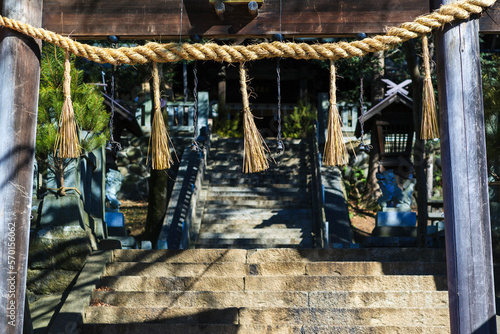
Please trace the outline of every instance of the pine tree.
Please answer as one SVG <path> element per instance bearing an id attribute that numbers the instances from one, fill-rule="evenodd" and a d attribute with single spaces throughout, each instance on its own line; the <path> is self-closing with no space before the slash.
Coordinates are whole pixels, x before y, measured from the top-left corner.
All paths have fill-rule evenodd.
<path id="1" fill-rule="evenodd" d="M 36 148 L 35 155 L 39 165 L 49 164 L 49 168 L 53 169 L 60 181 L 60 194 L 64 196 L 64 170 L 71 159 L 60 159 L 55 156 L 53 160 L 48 158 L 53 155 L 59 119 L 64 100 L 63 89 L 63 77 L 65 53 L 62 49 L 55 47 L 51 44 L 45 44 L 42 51 L 39 105 L 38 110 Z M 76 69 L 72 60 L 71 65 L 71 97 L 76 120 L 79 129 L 89 131 L 87 135 L 82 136 L 80 143 L 83 155 L 105 144 L 109 133 L 109 115 L 106 111 L 103 102 L 103 98 L 94 85 L 83 83 L 83 71 Z"/>

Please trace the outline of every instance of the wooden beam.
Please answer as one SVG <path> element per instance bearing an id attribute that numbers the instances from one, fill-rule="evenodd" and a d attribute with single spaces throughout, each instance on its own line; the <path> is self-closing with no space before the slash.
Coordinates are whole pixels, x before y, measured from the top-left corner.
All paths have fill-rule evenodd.
<path id="1" fill-rule="evenodd" d="M 181 32 L 183 36 L 198 35 L 207 38 L 269 36 L 280 31 L 279 0 L 265 0 L 259 11 L 258 16 L 254 18 L 249 14 L 246 6 L 237 6 L 227 5 L 223 22 L 219 18 L 208 0 L 196 0 L 184 1 L 182 31 L 180 27 L 180 6 L 178 0 L 123 0 L 119 1 L 89 0 L 44 0 L 43 28 L 65 35 L 70 35 L 76 38 L 104 38 L 109 35 L 116 35 L 126 39 L 155 39 L 159 40 L 178 39 Z M 383 34 L 387 28 L 404 22 L 413 21 L 416 17 L 431 12 L 429 1 L 413 0 L 340 0 L 336 1 L 324 0 L 288 0 L 283 2 L 282 31 L 285 37 L 294 37 L 351 36 L 361 32 L 369 34 Z M 500 1 L 480 19 L 481 32 L 490 33 L 500 32 Z"/>
<path id="2" fill-rule="evenodd" d="M 2 294 L 0 298 L 0 326 L 2 333 L 23 333 L 23 328 L 28 251 L 34 165 L 34 155 L 38 100 L 40 57 L 40 43 L 3 27 L 0 31 L 0 196 L 0 247 L 1 251 L 0 264 L 0 290 Z M 35 26 L 41 26 L 42 0 L 3 0 L 2 15 L 27 22 Z"/>
<path id="3" fill-rule="evenodd" d="M 250 15 L 246 6 L 232 6 L 227 4 L 222 23 L 208 0 L 194 0 L 184 1 L 182 30 L 180 30 L 180 0 L 123 0 L 119 1 L 89 0 L 44 0 L 43 28 L 65 35 L 70 35 L 76 38 L 104 38 L 109 35 L 117 35 L 123 38 L 172 39 L 178 40 L 180 32 L 184 36 L 199 35 L 205 38 L 253 36 L 269 36 L 280 31 L 279 0 L 265 0 L 256 19 Z M 326 0 L 287 0 L 283 2 L 282 31 L 285 37 L 351 35 L 363 32 L 368 34 L 383 33 L 388 26 L 393 26 L 413 19 L 418 16 L 429 12 L 429 2 L 418 0 L 340 0 L 336 1 Z"/>
<path id="4" fill-rule="evenodd" d="M 466 23 L 459 23 L 437 32 L 436 41 L 439 98 L 441 118 L 441 139 L 444 207 L 448 283 L 451 329 L 451 333 L 496 333 L 496 320 L 491 238 L 485 138 L 478 29 L 478 21 L 474 20 Z M 442 0 L 447 5 L 455 0 Z"/>

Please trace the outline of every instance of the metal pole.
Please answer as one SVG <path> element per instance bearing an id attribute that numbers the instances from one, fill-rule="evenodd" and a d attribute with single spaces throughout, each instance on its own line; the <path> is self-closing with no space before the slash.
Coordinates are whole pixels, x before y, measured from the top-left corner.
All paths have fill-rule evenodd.
<path id="1" fill-rule="evenodd" d="M 0 227 L 0 328 L 2 333 L 14 333 L 21 334 L 23 330 L 30 221 L 34 164 L 34 153 L 36 130 L 40 67 L 40 44 L 34 40 L 4 28 L 0 28 Z M 3 0 L 2 15 L 41 27 L 42 9 L 42 0 Z"/>
<path id="2" fill-rule="evenodd" d="M 438 84 L 441 119 L 441 138 L 446 246 L 451 333 L 496 333 L 495 304 L 489 207 L 485 138 L 478 31 L 478 20 L 458 23 L 437 31 Z M 443 4 L 453 3 L 453 0 L 442 0 Z"/>

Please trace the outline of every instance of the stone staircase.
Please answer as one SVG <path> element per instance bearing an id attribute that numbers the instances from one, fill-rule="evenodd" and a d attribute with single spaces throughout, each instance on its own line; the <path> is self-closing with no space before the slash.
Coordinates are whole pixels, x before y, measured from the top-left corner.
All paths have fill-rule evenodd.
<path id="1" fill-rule="evenodd" d="M 285 140 L 286 149 L 283 154 L 275 157 L 276 163 L 271 162 L 270 169 L 262 173 L 242 174 L 243 139 L 215 139 L 212 143 L 208 167 L 205 178 L 208 184 L 205 194 L 206 198 L 196 248 L 236 248 L 245 249 L 283 247 L 313 248 L 310 178 L 311 173 L 310 146 L 306 140 Z M 274 149 L 275 143 L 270 141 L 268 145 Z"/>
<path id="2" fill-rule="evenodd" d="M 390 248 L 372 249 L 302 249 L 280 248 L 251 250 L 232 249 L 146 250 L 115 250 L 101 278 L 99 288 L 92 293 L 92 305 L 85 310 L 82 332 L 95 334 L 162 333 L 178 334 L 203 333 L 225 334 L 326 333 L 449 333 L 449 317 L 448 313 L 444 255 L 443 250 Z"/>

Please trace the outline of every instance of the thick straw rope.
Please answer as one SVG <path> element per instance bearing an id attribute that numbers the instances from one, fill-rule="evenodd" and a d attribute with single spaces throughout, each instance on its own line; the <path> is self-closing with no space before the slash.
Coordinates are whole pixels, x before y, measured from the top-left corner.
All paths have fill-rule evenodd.
<path id="1" fill-rule="evenodd" d="M 152 157 L 152 169 L 159 170 L 169 169 L 173 161 L 171 155 L 169 145 L 170 140 L 164 121 L 161 109 L 160 90 L 160 81 L 158 67 L 157 63 L 153 63 L 153 84 L 154 106 L 155 109 L 153 119 L 150 139 L 148 147 L 148 157 L 149 155 L 149 150 L 151 147 Z"/>
<path id="2" fill-rule="evenodd" d="M 67 51 L 65 54 L 64 69 L 64 75 L 63 88 L 64 100 L 61 112 L 54 148 L 54 155 L 61 159 L 68 158 L 76 158 L 80 156 L 81 150 L 79 143 L 78 133 L 73 106 L 71 99 L 71 72 L 70 55 Z"/>
<path id="3" fill-rule="evenodd" d="M 245 64 L 241 62 L 240 67 L 240 86 L 242 96 L 244 131 L 244 143 L 243 166 L 243 173 L 251 173 L 260 172 L 269 169 L 269 164 L 266 157 L 266 151 L 265 142 L 262 136 L 256 126 L 253 115 L 250 108 L 247 83 L 248 79 Z"/>
<path id="4" fill-rule="evenodd" d="M 333 61 L 330 61 L 330 100 L 328 125 L 323 157 L 323 164 L 327 166 L 341 166 L 348 163 L 348 153 L 344 141 L 344 137 L 342 133 L 342 121 L 337 108 L 336 97 L 336 70 Z"/>
<path id="5" fill-rule="evenodd" d="M 403 42 L 431 32 L 455 20 L 466 20 L 473 14 L 480 14 L 484 9 L 493 5 L 497 0 L 465 0 L 442 6 L 431 14 L 420 16 L 412 22 L 404 23 L 397 27 L 390 28 L 385 35 L 378 35 L 349 43 L 345 42 L 318 44 L 311 45 L 304 43 L 285 43 L 281 42 L 263 43 L 245 46 L 239 45 L 218 45 L 214 43 L 198 44 L 186 44 L 169 43 L 165 44 L 149 43 L 143 46 L 116 49 L 102 48 L 80 43 L 50 31 L 0 16 L 0 25 L 15 30 L 24 34 L 56 45 L 76 55 L 98 63 L 109 63 L 114 65 L 125 64 L 143 64 L 151 61 L 158 62 L 175 62 L 183 60 L 210 60 L 228 62 L 241 62 L 278 57 L 286 57 L 298 59 L 306 59 L 332 60 L 357 56 L 362 56 L 368 53 L 390 49 Z"/>
<path id="6" fill-rule="evenodd" d="M 422 39 L 423 59 L 425 75 L 423 90 L 422 121 L 420 138 L 424 140 L 439 138 L 439 129 L 436 116 L 436 105 L 433 86 L 431 77 L 430 64 L 430 57 L 427 36 L 423 36 Z"/>

